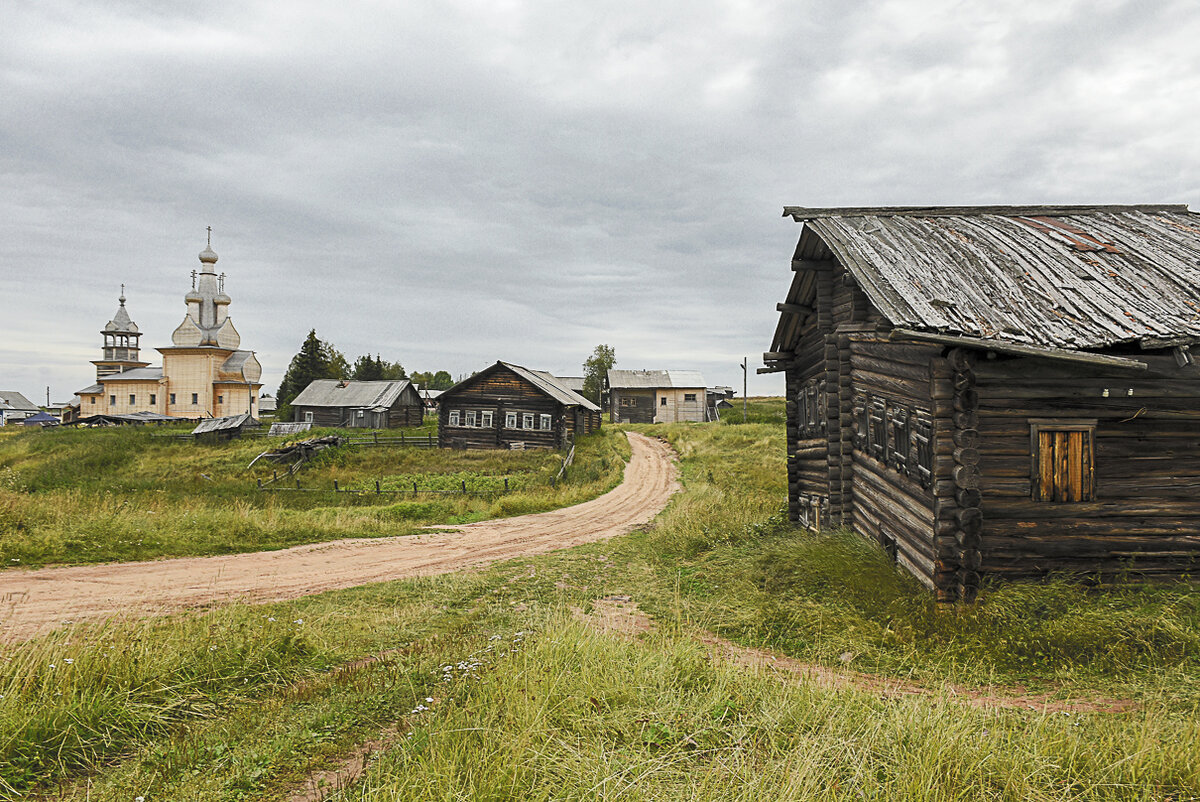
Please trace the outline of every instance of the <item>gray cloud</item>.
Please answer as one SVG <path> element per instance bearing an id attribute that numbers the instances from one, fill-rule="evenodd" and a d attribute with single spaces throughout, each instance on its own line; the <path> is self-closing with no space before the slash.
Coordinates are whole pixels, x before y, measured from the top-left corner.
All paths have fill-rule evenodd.
<path id="1" fill-rule="evenodd" d="M 164 344 L 183 313 L 182 296 L 210 223 L 245 345 L 258 351 L 272 389 L 309 327 L 348 353 L 379 352 L 412 368 L 469 372 L 500 358 L 572 374 L 597 342 L 613 344 L 622 367 L 698 367 L 714 383 L 737 383 L 737 360 L 767 348 L 799 227 L 778 217 L 783 205 L 873 205 L 923 203 L 1196 201 L 1200 193 L 1200 158 L 1195 143 L 1199 22 L 1189 3 L 896 1 L 855 4 L 742 2 L 568 4 L 512 2 L 290 4 L 70 3 L 23 5 L 6 12 L 6 47 L 0 54 L 0 290 L 7 335 L 0 347 L 0 383 L 36 396 L 47 383 L 57 399 L 90 382 L 99 329 L 112 313 L 120 282 L 149 346 Z M 751 391 L 779 390 L 779 377 L 755 377 Z"/>

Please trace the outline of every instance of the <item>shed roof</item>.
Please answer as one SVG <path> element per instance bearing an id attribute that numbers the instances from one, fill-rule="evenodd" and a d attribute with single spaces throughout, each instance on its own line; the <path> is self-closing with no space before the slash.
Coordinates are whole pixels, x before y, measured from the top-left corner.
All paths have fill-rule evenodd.
<path id="1" fill-rule="evenodd" d="M 1150 348 L 1200 341 L 1200 216 L 1181 205 L 1126 206 L 893 207 L 826 209 L 787 207 L 783 213 L 804 224 L 796 251 L 797 268 L 834 258 L 846 268 L 878 311 L 896 328 L 1071 350 L 1095 349 L 1128 343 Z M 789 348 L 799 332 L 795 314 L 782 314 L 771 351 Z M 805 306 L 804 270 L 799 269 L 788 302 Z"/>
<path id="2" fill-rule="evenodd" d="M 334 407 L 357 408 L 391 407 L 411 382 L 407 380 L 373 381 L 342 381 L 334 379 L 319 379 L 314 381 L 290 402 L 292 406 Z"/>
<path id="3" fill-rule="evenodd" d="M 192 434 L 199 434 L 222 431 L 237 430 L 245 426 L 258 426 L 258 421 L 248 414 L 237 415 L 206 419 L 200 422 L 193 430 Z"/>
<path id="4" fill-rule="evenodd" d="M 626 389 L 685 388 L 706 388 L 706 383 L 700 372 L 691 370 L 622 370 L 612 369 L 608 371 L 609 388 Z"/>

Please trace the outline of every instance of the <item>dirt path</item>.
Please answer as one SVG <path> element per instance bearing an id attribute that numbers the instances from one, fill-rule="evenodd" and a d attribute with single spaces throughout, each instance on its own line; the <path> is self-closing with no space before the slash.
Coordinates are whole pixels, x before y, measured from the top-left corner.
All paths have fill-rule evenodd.
<path id="1" fill-rule="evenodd" d="M 386 580 L 450 572 L 515 557 L 546 552 L 624 534 L 654 519 L 678 487 L 673 453 L 666 443 L 628 432 L 633 453 L 620 486 L 591 501 L 555 511 L 465 525 L 423 535 L 373 539 L 351 539 L 301 546 L 285 550 L 213 557 L 0 572 L 0 641 L 17 641 L 45 633 L 68 621 L 116 616 L 145 616 L 236 601 L 269 602 Z"/>

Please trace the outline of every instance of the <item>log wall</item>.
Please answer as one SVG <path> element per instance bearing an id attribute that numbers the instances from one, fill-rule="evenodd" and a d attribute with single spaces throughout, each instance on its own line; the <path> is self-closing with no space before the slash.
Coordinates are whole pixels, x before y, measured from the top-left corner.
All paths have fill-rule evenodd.
<path id="1" fill-rule="evenodd" d="M 1125 371 L 1030 359 L 979 360 L 974 369 L 979 406 L 979 467 L 984 521 L 980 546 L 984 574 L 1005 577 L 1034 576 L 1056 571 L 1097 574 L 1173 575 L 1200 569 L 1200 374 L 1194 366 L 1179 368 L 1169 355 L 1137 355 L 1151 364 L 1151 371 Z M 1029 420 L 1094 421 L 1094 499 L 1081 502 L 1033 501 L 1033 449 Z"/>
<path id="2" fill-rule="evenodd" d="M 574 408 L 567 408 L 518 375 L 506 369 L 493 369 L 468 385 L 442 394 L 439 398 L 439 446 L 451 448 L 509 448 L 514 443 L 524 443 L 526 448 L 564 448 L 575 434 L 576 417 Z M 492 426 L 464 426 L 467 411 L 481 412 L 490 410 L 493 414 Z M 589 412 L 580 418 L 585 428 L 589 425 L 599 427 L 599 413 Z M 517 428 L 505 427 L 508 412 L 517 413 Z M 534 415 L 534 428 L 525 428 L 523 416 L 526 412 Z M 551 428 L 540 428 L 541 414 L 551 415 Z M 460 425 L 451 427 L 449 414 L 458 411 Z"/>

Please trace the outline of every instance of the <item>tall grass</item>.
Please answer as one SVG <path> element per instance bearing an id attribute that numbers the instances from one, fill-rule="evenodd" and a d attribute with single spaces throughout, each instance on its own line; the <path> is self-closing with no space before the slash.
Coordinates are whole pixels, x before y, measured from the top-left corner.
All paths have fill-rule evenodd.
<path id="1" fill-rule="evenodd" d="M 561 465 L 562 454 L 547 451 L 491 452 L 404 448 L 342 448 L 324 453 L 299 475 L 304 486 L 330 492 L 259 492 L 254 477 L 270 476 L 271 466 L 248 473 L 245 466 L 269 444 L 259 440 L 208 445 L 162 439 L 137 429 L 32 432 L 0 442 L 0 565 L 4 567 L 150 559 L 167 556 L 194 556 L 262 550 L 339 538 L 405 535 L 422 524 L 469 520 L 549 509 L 597 496 L 619 483 L 629 446 L 622 434 L 609 429 L 580 439 L 568 481 L 552 487 L 550 481 Z M 448 489 L 467 483 L 469 490 L 502 489 L 504 477 L 509 477 L 511 493 L 503 497 L 375 495 L 331 492 L 336 481 L 342 488 L 407 487 L 416 480 L 421 490 Z"/>

